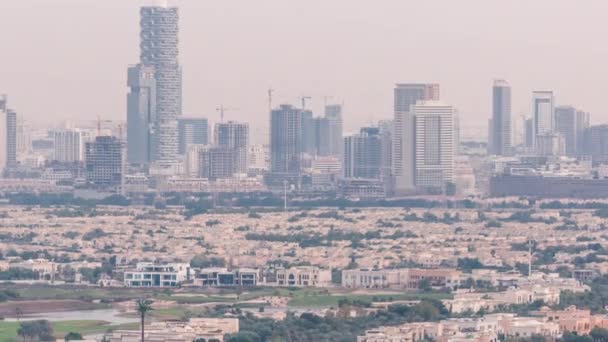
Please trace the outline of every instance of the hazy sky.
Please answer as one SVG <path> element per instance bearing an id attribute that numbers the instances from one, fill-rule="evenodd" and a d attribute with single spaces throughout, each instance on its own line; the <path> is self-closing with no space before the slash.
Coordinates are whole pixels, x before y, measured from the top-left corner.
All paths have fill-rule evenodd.
<path id="1" fill-rule="evenodd" d="M 492 79 L 505 77 L 513 87 L 513 116 L 529 112 L 531 91 L 535 89 L 554 89 L 558 104 L 573 104 L 591 112 L 593 122 L 608 122 L 606 103 L 608 72 L 608 0 L 236 0 L 177 0 L 181 10 L 181 62 L 184 72 L 184 115 L 207 116 L 214 122 L 218 116 L 215 109 L 220 103 L 239 110 L 227 112 L 228 119 L 249 121 L 259 137 L 259 129 L 268 125 L 267 88 L 276 88 L 276 102 L 299 102 L 298 95 L 313 96 L 312 107 L 320 113 L 324 95 L 345 103 L 346 130 L 392 116 L 392 85 L 397 82 L 439 82 L 444 102 L 458 106 L 464 127 L 484 127 L 490 111 Z M 0 93 L 8 93 L 11 106 L 29 120 L 92 119 L 99 115 L 109 119 L 125 119 L 126 68 L 139 60 L 139 0 L 0 0 Z"/>

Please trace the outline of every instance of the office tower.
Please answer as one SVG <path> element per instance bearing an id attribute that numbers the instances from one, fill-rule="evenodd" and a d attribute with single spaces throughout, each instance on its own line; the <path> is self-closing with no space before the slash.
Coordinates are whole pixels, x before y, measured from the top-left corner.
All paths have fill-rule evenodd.
<path id="1" fill-rule="evenodd" d="M 154 130 L 155 134 L 154 159 L 160 166 L 169 166 L 175 164 L 178 160 L 178 151 L 179 153 L 177 119 L 181 115 L 182 97 L 182 72 L 178 61 L 179 49 L 179 18 L 178 7 L 163 6 L 150 6 L 141 8 L 141 23 L 140 63 L 144 66 L 154 68 L 154 72 L 156 91 L 156 103 Z"/>
<path id="2" fill-rule="evenodd" d="M 130 90 L 127 96 L 127 161 L 132 164 L 146 165 L 155 159 L 154 147 L 155 139 L 154 132 L 156 121 L 156 83 L 154 70 L 154 66 L 145 66 L 141 64 L 128 68 L 128 79 L 127 83 Z"/>
<path id="3" fill-rule="evenodd" d="M 393 171 L 395 192 L 399 194 L 413 190 L 415 186 L 414 153 L 414 120 L 412 108 L 419 101 L 438 101 L 440 95 L 439 84 L 397 84 L 394 90 L 394 119 L 393 142 L 393 153 L 392 157 L 393 165 Z"/>
<path id="4" fill-rule="evenodd" d="M 529 148 L 530 149 L 534 147 L 534 120 L 531 118 L 527 119 L 525 119 L 524 124 L 525 128 L 524 126 L 525 131 L 524 138 L 525 147 Z"/>
<path id="5" fill-rule="evenodd" d="M 328 156 L 332 155 L 331 126 L 330 119 L 323 117 L 314 118 L 315 152 L 316 156 Z"/>
<path id="6" fill-rule="evenodd" d="M 275 173 L 290 174 L 300 174 L 302 170 L 302 157 L 303 147 L 301 146 L 302 138 L 302 132 L 301 121 L 302 111 L 290 105 L 281 105 L 280 108 L 271 111 L 271 134 L 270 141 L 271 163 L 271 172 Z"/>
<path id="7" fill-rule="evenodd" d="M 430 190 L 437 190 L 444 189 L 447 183 L 452 183 L 454 175 L 454 108 L 434 101 L 430 101 L 412 106 L 412 110 L 414 117 L 414 163 L 415 185 L 420 188 Z"/>
<path id="8" fill-rule="evenodd" d="M 85 142 L 86 136 L 84 132 L 78 131 L 61 131 L 59 132 L 54 132 L 53 136 L 54 140 L 54 160 L 62 162 L 80 162 L 85 160 Z"/>
<path id="9" fill-rule="evenodd" d="M 555 108 L 555 131 L 564 138 L 565 154 L 569 156 L 576 156 L 580 148 L 579 148 L 581 129 L 578 127 L 580 119 L 578 114 L 581 113 L 571 106 L 560 106 Z M 585 124 L 580 121 L 581 126 Z M 584 133 L 584 128 L 582 130 Z"/>
<path id="10" fill-rule="evenodd" d="M 208 120 L 205 118 L 187 118 L 183 117 L 178 119 L 179 152 L 181 154 L 185 154 L 189 145 L 209 145 L 209 135 Z"/>
<path id="11" fill-rule="evenodd" d="M 382 166 L 382 146 L 380 133 L 380 129 L 376 127 L 366 127 L 361 129 L 359 134 L 348 136 L 344 138 L 343 169 L 344 178 L 380 179 Z"/>
<path id="12" fill-rule="evenodd" d="M 393 120 L 382 120 L 377 124 L 380 130 L 381 148 L 381 172 L 383 180 L 389 180 L 392 175 L 392 157 L 393 149 L 392 145 L 393 141 L 393 129 L 394 127 Z"/>
<path id="13" fill-rule="evenodd" d="M 329 142 L 329 148 L 328 155 L 336 156 L 340 156 L 343 152 L 343 109 L 342 105 L 338 104 L 325 105 L 325 117 L 328 121 L 329 127 L 329 134 L 328 138 Z"/>
<path id="14" fill-rule="evenodd" d="M 576 150 L 576 154 L 579 156 L 584 155 L 585 135 L 586 130 L 590 127 L 590 113 L 582 111 L 577 111 L 576 116 L 576 128 L 577 132 L 576 133 L 577 138 L 576 146 L 577 146 Z"/>
<path id="15" fill-rule="evenodd" d="M 493 101 L 491 134 L 492 140 L 490 145 L 491 147 L 491 154 L 504 156 L 510 154 L 512 149 L 511 108 L 511 89 L 507 81 L 501 80 L 495 80 L 493 87 Z"/>
<path id="16" fill-rule="evenodd" d="M 7 165 L 7 149 L 8 144 L 7 125 L 7 109 L 8 111 L 7 102 L 7 95 L 0 95 L 0 157 L 0 177 L 2 176 Z"/>
<path id="17" fill-rule="evenodd" d="M 594 165 L 608 163 L 608 125 L 604 124 L 605 125 L 596 125 L 588 127 L 585 132 L 584 145 L 584 155 L 592 157 L 592 161 Z"/>
<path id="18" fill-rule="evenodd" d="M 237 152 L 233 149 L 220 147 L 205 147 L 200 153 L 200 168 L 199 166 L 200 177 L 212 180 L 232 178 L 234 175 L 236 167 L 235 163 L 237 160 L 235 156 Z"/>
<path id="19" fill-rule="evenodd" d="M 532 113 L 533 123 L 533 138 L 535 142 L 538 135 L 545 135 L 553 132 L 555 128 L 554 119 L 554 96 L 552 91 L 533 91 L 533 109 Z M 533 143 L 534 147 L 536 147 L 536 143 Z"/>
<path id="20" fill-rule="evenodd" d="M 232 157 L 235 159 L 232 165 L 234 166 L 233 173 L 246 174 L 248 169 L 247 159 L 249 140 L 249 125 L 246 123 L 241 123 L 230 121 L 225 123 L 217 123 L 215 127 L 215 131 L 214 135 L 216 147 L 233 151 Z"/>
<path id="21" fill-rule="evenodd" d="M 6 169 L 9 170 L 15 169 L 17 166 L 17 115 L 15 111 L 8 109 L 6 113 Z"/>
<path id="22" fill-rule="evenodd" d="M 93 142 L 87 142 L 85 145 L 85 170 L 87 183 L 91 186 L 100 189 L 119 189 L 122 183 L 123 169 L 123 145 L 121 141 L 115 137 L 111 136 L 97 136 Z"/>

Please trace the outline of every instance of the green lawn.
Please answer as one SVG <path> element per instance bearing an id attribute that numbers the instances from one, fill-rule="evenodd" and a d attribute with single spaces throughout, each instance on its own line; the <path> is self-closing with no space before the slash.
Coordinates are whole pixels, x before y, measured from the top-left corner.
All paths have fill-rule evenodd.
<path id="1" fill-rule="evenodd" d="M 107 322 L 102 321 L 84 320 L 80 320 L 76 321 L 68 321 L 52 322 L 55 337 L 59 340 L 62 340 L 65 335 L 70 332 L 77 332 L 82 334 L 91 333 L 100 333 L 111 330 L 122 329 L 135 329 L 140 326 L 136 323 L 120 325 L 108 325 Z M 17 330 L 19 326 L 19 322 L 10 322 L 0 321 L 0 342 L 4 342 L 17 341 Z"/>

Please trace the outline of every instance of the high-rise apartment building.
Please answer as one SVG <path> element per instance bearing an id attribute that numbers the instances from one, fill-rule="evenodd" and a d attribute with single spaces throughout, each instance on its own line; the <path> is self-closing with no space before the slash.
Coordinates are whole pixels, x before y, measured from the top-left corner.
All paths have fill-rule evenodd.
<path id="1" fill-rule="evenodd" d="M 233 163 L 234 168 L 233 173 L 246 174 L 248 170 L 247 157 L 248 159 L 249 131 L 249 125 L 246 123 L 242 123 L 230 121 L 223 123 L 217 123 L 215 127 L 214 137 L 215 141 L 215 147 L 233 151 L 233 158 L 235 159 Z"/>
<path id="2" fill-rule="evenodd" d="M 559 133 L 549 133 L 536 136 L 536 155 L 543 157 L 556 156 L 562 156 L 566 154 L 566 145 L 564 137 Z"/>
<path id="3" fill-rule="evenodd" d="M 314 118 L 315 146 L 315 156 L 328 156 L 332 155 L 332 142 L 331 123 L 330 119 L 323 117 Z"/>
<path id="4" fill-rule="evenodd" d="M 382 143 L 380 133 L 380 129 L 376 127 L 366 127 L 361 129 L 360 133 L 345 137 L 344 140 L 343 166 L 343 174 L 344 178 L 380 179 L 382 167 Z"/>
<path id="5" fill-rule="evenodd" d="M 447 183 L 452 183 L 454 179 L 454 158 L 455 152 L 454 141 L 454 108 L 434 101 L 430 101 L 412 106 L 412 110 L 414 117 L 414 155 L 415 185 L 421 189 L 436 190 L 444 189 Z"/>
<path id="6" fill-rule="evenodd" d="M 209 145 L 209 135 L 208 120 L 205 118 L 187 118 L 183 117 L 178 119 L 179 153 L 184 155 L 187 151 L 189 145 Z"/>
<path id="7" fill-rule="evenodd" d="M 156 105 L 156 82 L 154 68 L 153 66 L 145 66 L 141 64 L 128 68 L 128 79 L 127 83 L 130 90 L 127 96 L 127 161 L 131 164 L 145 165 L 154 160 L 155 156 L 154 143 L 155 145 Z"/>
<path id="8" fill-rule="evenodd" d="M 181 115 L 182 103 L 182 73 L 178 58 L 179 54 L 179 14 L 178 7 L 164 6 L 147 6 L 141 8 L 140 63 L 146 67 L 153 67 L 156 87 L 154 134 L 155 139 L 153 160 L 162 166 L 169 166 L 175 164 L 178 160 L 178 126 L 177 119 Z"/>
<path id="9" fill-rule="evenodd" d="M 328 121 L 328 128 L 329 136 L 328 134 L 329 147 L 327 155 L 337 156 L 341 156 L 343 152 L 343 105 L 338 104 L 325 105 L 325 117 Z"/>
<path id="10" fill-rule="evenodd" d="M 264 172 L 268 170 L 269 162 L 269 155 L 268 146 L 264 145 L 253 145 L 248 148 L 248 166 L 249 172 L 257 173 L 258 172 Z"/>
<path id="11" fill-rule="evenodd" d="M 205 147 L 200 153 L 200 165 L 199 167 L 200 177 L 207 178 L 211 180 L 232 178 L 235 173 L 237 157 L 235 159 L 236 151 L 237 150 L 223 147 Z"/>
<path id="12" fill-rule="evenodd" d="M 185 154 L 185 162 L 184 169 L 185 167 L 184 173 L 189 177 L 199 177 L 201 172 L 200 170 L 201 164 L 201 153 L 208 149 L 209 145 L 189 145 Z"/>
<path id="13" fill-rule="evenodd" d="M 500 155 L 502 156 L 511 154 L 512 144 L 512 131 L 511 127 L 512 123 L 511 114 L 511 89 L 507 81 L 495 79 L 492 92 L 493 96 L 493 102 L 491 126 L 491 140 L 489 141 L 490 153 L 496 155 Z"/>
<path id="14" fill-rule="evenodd" d="M 554 132 L 555 128 L 554 115 L 554 95 L 552 91 L 533 91 L 533 106 L 532 110 L 533 128 L 533 133 L 534 145 L 536 148 L 536 137 L 539 135 L 545 135 Z"/>
<path id="15" fill-rule="evenodd" d="M 85 166 L 86 180 L 89 185 L 95 188 L 102 189 L 115 190 L 120 188 L 122 184 L 123 170 L 123 143 L 115 137 L 111 136 L 97 136 L 94 141 L 85 143 Z"/>
<path id="16" fill-rule="evenodd" d="M 394 118 L 392 166 L 393 170 L 395 192 L 398 194 L 410 191 L 415 188 L 414 149 L 414 114 L 412 108 L 419 101 L 438 101 L 440 95 L 439 84 L 397 84 L 394 90 Z"/>
<path id="17" fill-rule="evenodd" d="M 302 143 L 303 153 L 306 153 L 312 156 L 316 155 L 316 140 L 315 123 L 315 119 L 312 111 L 308 110 L 302 110 L 301 118 L 302 122 Z"/>
<path id="18" fill-rule="evenodd" d="M 302 155 L 303 151 L 302 142 L 302 111 L 290 105 L 282 105 L 277 109 L 271 111 L 271 135 L 270 140 L 271 162 L 271 172 L 275 173 L 290 174 L 300 174 L 302 170 Z"/>
<path id="19" fill-rule="evenodd" d="M 62 162 L 82 162 L 85 158 L 85 147 L 86 133 L 76 130 L 69 130 L 65 131 L 53 132 L 54 148 L 54 160 Z"/>

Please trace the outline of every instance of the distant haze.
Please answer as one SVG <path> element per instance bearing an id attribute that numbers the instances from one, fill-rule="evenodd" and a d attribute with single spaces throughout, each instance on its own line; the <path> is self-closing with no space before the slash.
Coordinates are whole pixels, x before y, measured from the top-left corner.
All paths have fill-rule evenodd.
<path id="1" fill-rule="evenodd" d="M 558 104 L 571 104 L 591 112 L 593 123 L 608 121 L 606 102 L 608 71 L 608 25 L 606 21 L 607 0 L 416 0 L 214 0 L 181 0 L 169 2 L 179 4 L 181 13 L 181 62 L 184 72 L 184 116 L 206 116 L 215 122 L 219 116 L 215 109 L 221 104 L 238 110 L 225 112 L 228 119 L 249 121 L 257 139 L 268 124 L 267 88 L 275 89 L 275 105 L 281 102 L 300 103 L 297 96 L 312 95 L 311 107 L 320 115 L 324 96 L 333 96 L 333 101 L 345 102 L 345 130 L 351 131 L 362 125 L 392 116 L 392 86 L 398 82 L 436 82 L 441 84 L 442 100 L 459 108 L 463 127 L 484 127 L 490 111 L 492 79 L 505 78 L 513 88 L 513 117 L 529 113 L 533 89 L 554 89 Z M 139 60 L 139 6 L 145 3 L 134 0 L 0 0 L 0 92 L 9 94 L 9 104 L 29 120 L 93 119 L 98 115 L 108 119 L 125 119 L 126 68 Z"/>

